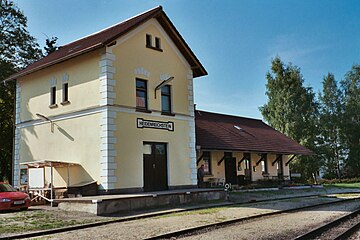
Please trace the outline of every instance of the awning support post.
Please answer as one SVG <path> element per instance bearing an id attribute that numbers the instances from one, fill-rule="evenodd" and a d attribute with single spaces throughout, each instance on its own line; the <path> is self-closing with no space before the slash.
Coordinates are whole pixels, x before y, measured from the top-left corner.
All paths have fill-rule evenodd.
<path id="1" fill-rule="evenodd" d="M 220 166 L 223 160 L 224 160 L 226 155 L 225 154 L 224 152 L 224 156 L 218 161 L 217 165 Z"/>
<path id="2" fill-rule="evenodd" d="M 202 160 L 204 156 L 204 152 L 197 160 L 197 166 L 201 160 Z"/>
<path id="3" fill-rule="evenodd" d="M 289 162 L 286 162 L 285 166 L 288 166 L 291 161 L 298 155 L 294 154 L 288 161 Z"/>
<path id="4" fill-rule="evenodd" d="M 277 162 L 282 158 L 282 154 L 279 154 L 276 159 L 272 162 L 272 166 L 274 166 L 276 162 Z"/>
<path id="5" fill-rule="evenodd" d="M 68 162 L 67 167 L 67 186 L 69 189 L 70 183 L 70 165 Z"/>
<path id="6" fill-rule="evenodd" d="M 261 154 L 261 158 L 256 162 L 256 166 L 257 166 L 261 163 L 260 162 L 264 160 L 267 154 Z"/>
<path id="7" fill-rule="evenodd" d="M 240 161 L 238 163 L 239 166 L 245 159 L 247 159 L 248 156 L 245 154 L 244 155 Z"/>

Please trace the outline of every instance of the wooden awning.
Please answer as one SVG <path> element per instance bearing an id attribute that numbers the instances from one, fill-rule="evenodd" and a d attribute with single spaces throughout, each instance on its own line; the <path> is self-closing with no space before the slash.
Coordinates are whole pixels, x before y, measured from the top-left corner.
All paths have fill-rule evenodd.
<path id="1" fill-rule="evenodd" d="M 81 164 L 75 163 L 61 161 L 49 160 L 38 160 L 40 161 L 26 162 L 20 163 L 20 165 L 25 165 L 29 168 L 33 168 L 48 167 L 65 167 L 79 165 Z"/>

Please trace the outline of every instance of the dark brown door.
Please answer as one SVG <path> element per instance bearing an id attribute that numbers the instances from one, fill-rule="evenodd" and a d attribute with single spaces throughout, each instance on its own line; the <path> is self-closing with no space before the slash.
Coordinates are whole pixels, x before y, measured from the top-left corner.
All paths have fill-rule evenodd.
<path id="1" fill-rule="evenodd" d="M 278 179 L 281 180 L 283 180 L 283 160 L 281 159 L 280 158 L 277 162 Z"/>
<path id="2" fill-rule="evenodd" d="M 159 191 L 168 189 L 167 178 L 167 158 L 166 143 L 144 143 L 144 148 L 149 150 L 145 153 L 143 155 L 144 179 L 144 191 Z"/>
<path id="3" fill-rule="evenodd" d="M 237 184 L 236 160 L 237 159 L 232 157 L 232 153 L 225 153 L 225 160 L 224 158 L 225 166 L 225 181 L 226 183 Z"/>

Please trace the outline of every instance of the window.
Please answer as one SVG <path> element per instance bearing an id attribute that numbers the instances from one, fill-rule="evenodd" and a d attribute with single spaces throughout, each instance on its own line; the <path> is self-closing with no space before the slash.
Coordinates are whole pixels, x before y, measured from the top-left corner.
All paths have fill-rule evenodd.
<path id="1" fill-rule="evenodd" d="M 50 106 L 55 106 L 56 104 L 56 87 L 54 86 L 55 87 L 51 87 L 50 92 Z"/>
<path id="2" fill-rule="evenodd" d="M 207 152 L 203 152 L 204 169 L 204 171 L 205 175 L 211 175 L 211 153 L 206 151 Z"/>
<path id="3" fill-rule="evenodd" d="M 164 51 L 161 48 L 161 41 L 160 37 L 155 37 L 155 47 L 153 41 L 153 36 L 150 34 L 146 34 L 146 47 L 148 48 L 162 52 Z"/>
<path id="4" fill-rule="evenodd" d="M 152 47 L 152 36 L 148 34 L 146 34 L 146 47 Z"/>
<path id="5" fill-rule="evenodd" d="M 161 49 L 161 45 L 160 38 L 159 37 L 155 37 L 155 48 L 160 49 Z"/>
<path id="6" fill-rule="evenodd" d="M 263 156 L 263 160 L 261 162 L 262 169 L 262 173 L 266 173 L 264 174 L 268 173 L 268 169 L 267 156 L 265 156 L 267 155 Z"/>
<path id="7" fill-rule="evenodd" d="M 64 83 L 63 85 L 62 92 L 62 104 L 64 104 L 69 103 L 68 96 L 68 83 Z"/>
<path id="8" fill-rule="evenodd" d="M 144 80 L 136 79 L 136 108 L 140 109 L 147 110 L 148 105 L 147 102 L 147 82 Z"/>
<path id="9" fill-rule="evenodd" d="M 171 89 L 170 85 L 166 85 L 161 88 L 161 96 L 162 112 L 170 114 L 172 109 L 171 108 Z"/>

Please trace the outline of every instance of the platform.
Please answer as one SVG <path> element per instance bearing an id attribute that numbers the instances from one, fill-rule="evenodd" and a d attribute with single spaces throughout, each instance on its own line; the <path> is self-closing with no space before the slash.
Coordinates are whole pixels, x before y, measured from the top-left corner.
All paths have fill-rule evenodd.
<path id="1" fill-rule="evenodd" d="M 98 215 L 106 215 L 118 212 L 126 212 L 136 210 L 146 209 L 170 206 L 175 206 L 196 203 L 203 203 L 208 201 L 221 200 L 226 200 L 226 192 L 222 189 L 195 189 L 187 189 L 152 192 L 129 194 L 107 195 L 102 195 L 82 197 L 72 198 L 56 199 L 55 201 L 60 209 L 68 211 L 77 211 L 86 212 Z"/>

